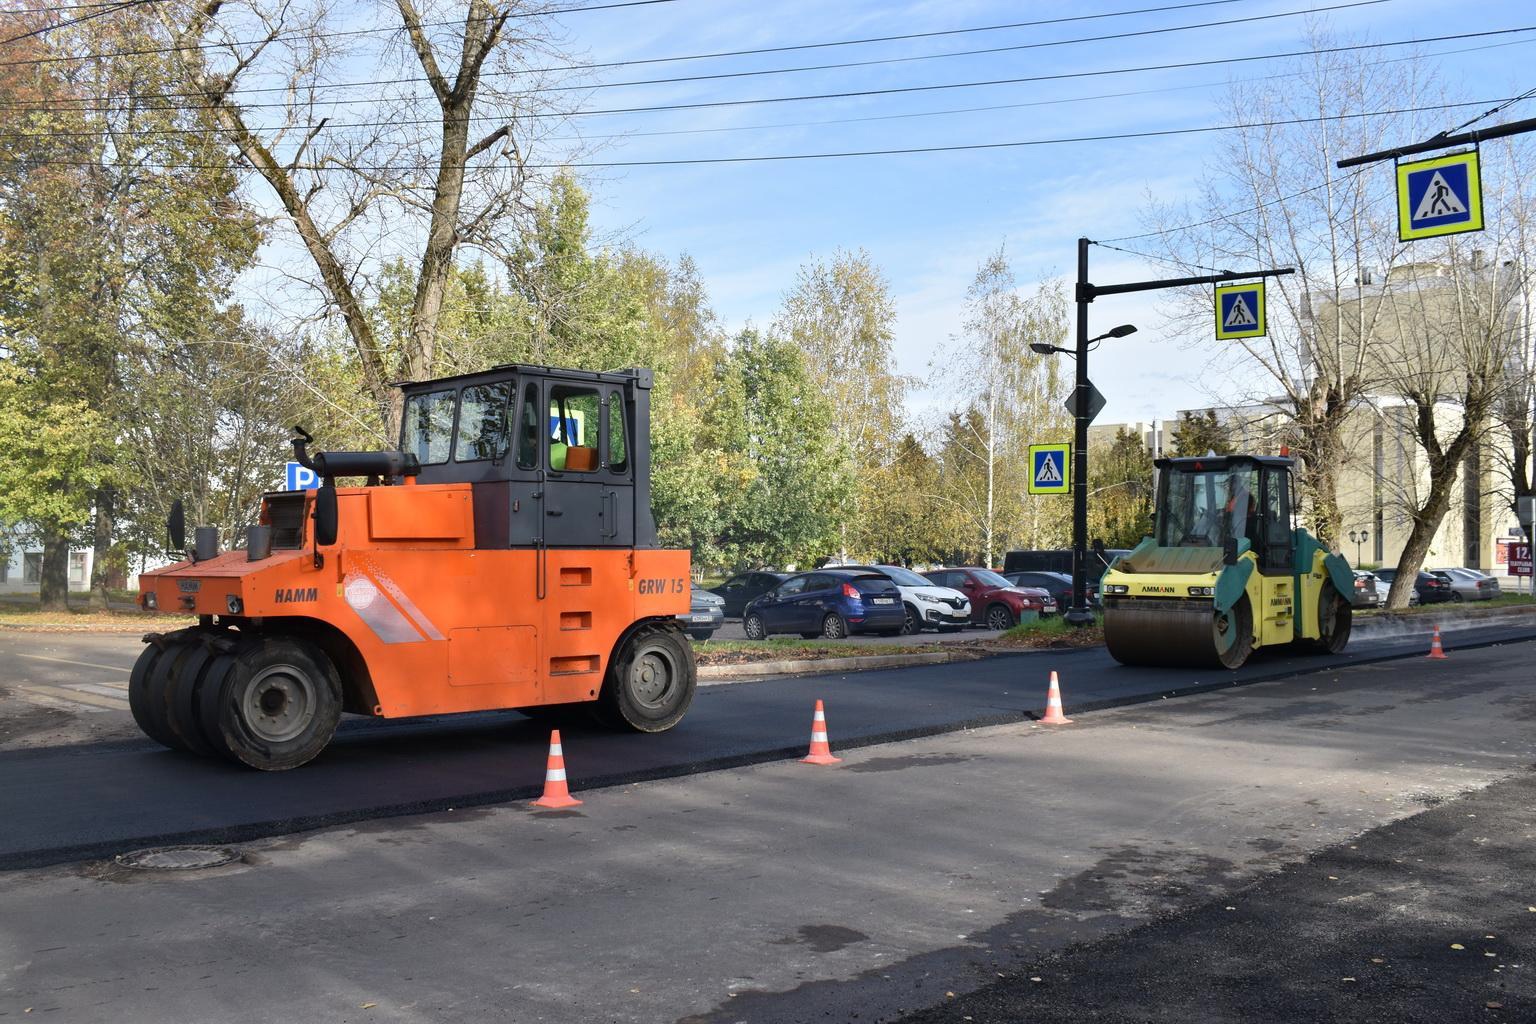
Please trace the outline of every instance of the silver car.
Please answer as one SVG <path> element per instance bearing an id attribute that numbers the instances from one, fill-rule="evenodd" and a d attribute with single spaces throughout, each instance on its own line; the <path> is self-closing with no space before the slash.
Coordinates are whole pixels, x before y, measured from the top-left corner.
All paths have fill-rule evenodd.
<path id="1" fill-rule="evenodd" d="M 1500 586 L 1498 580 L 1478 570 L 1459 567 L 1430 570 L 1433 574 L 1450 583 L 1452 590 L 1452 600 L 1456 602 L 1484 600 L 1491 600 L 1500 596 Z"/>

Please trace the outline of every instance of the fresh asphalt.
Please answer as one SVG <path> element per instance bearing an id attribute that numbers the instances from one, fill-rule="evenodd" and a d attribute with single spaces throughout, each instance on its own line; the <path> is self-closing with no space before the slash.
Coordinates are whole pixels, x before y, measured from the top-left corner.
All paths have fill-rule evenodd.
<path id="1" fill-rule="evenodd" d="M 234 842 L 374 818 L 488 804 L 534 796 L 542 786 L 549 726 L 512 712 L 403 723 L 359 722 L 344 730 L 321 758 L 298 771 L 269 775 L 165 750 L 143 740 L 0 753 L 0 868 L 22 868 L 111 855 L 139 847 L 182 842 Z M 685 722 L 666 735 L 644 736 L 566 727 L 563 734 L 567 767 L 574 789 L 591 789 L 784 759 L 804 753 L 814 700 L 825 699 L 833 746 L 849 748 L 1037 717 L 1041 713 L 1049 671 L 1059 671 L 1069 714 L 1396 658 L 1423 657 L 1423 636 L 1356 644 L 1340 658 L 1278 652 L 1257 656 L 1239 672 L 1130 668 L 1115 664 L 1102 649 L 1040 652 L 892 671 L 782 678 L 701 690 Z M 1485 646 L 1530 639 L 1536 629 L 1509 626 L 1459 631 L 1452 647 Z"/>

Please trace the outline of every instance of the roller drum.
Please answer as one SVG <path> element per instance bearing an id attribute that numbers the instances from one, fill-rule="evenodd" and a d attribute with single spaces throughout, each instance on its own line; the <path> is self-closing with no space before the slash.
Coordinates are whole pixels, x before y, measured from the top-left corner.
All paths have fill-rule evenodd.
<path id="1" fill-rule="evenodd" d="M 1106 643 L 1110 655 L 1123 664 L 1180 667 L 1241 667 L 1252 648 L 1251 618 L 1245 598 L 1228 613 L 1218 615 L 1212 601 L 1147 598 L 1123 599 L 1105 601 L 1103 624 Z"/>

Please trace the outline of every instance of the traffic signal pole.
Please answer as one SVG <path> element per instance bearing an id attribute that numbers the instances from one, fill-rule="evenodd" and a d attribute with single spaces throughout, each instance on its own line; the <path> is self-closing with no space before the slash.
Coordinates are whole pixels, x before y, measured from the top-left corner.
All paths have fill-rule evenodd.
<path id="1" fill-rule="evenodd" d="M 1072 607 L 1064 612 L 1064 620 L 1075 626 L 1091 625 L 1095 619 L 1086 600 L 1087 559 L 1088 429 L 1091 418 L 1088 407 L 1088 397 L 1091 385 L 1088 374 L 1089 341 L 1088 310 L 1095 297 L 1285 275 L 1294 274 L 1294 268 L 1271 269 L 1238 273 L 1225 271 L 1212 275 L 1151 280 L 1099 286 L 1089 282 L 1088 247 L 1095 243 L 1082 236 L 1077 243 L 1077 280 L 1075 292 L 1077 311 L 1076 346 L 1076 402 L 1074 410 L 1073 463 L 1071 486 L 1073 504 L 1072 575 Z"/>

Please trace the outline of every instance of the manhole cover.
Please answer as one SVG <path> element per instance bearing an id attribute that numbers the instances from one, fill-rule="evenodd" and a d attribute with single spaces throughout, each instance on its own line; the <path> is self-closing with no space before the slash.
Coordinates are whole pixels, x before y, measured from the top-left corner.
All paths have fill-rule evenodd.
<path id="1" fill-rule="evenodd" d="M 170 871 L 203 869 L 227 864 L 241 858 L 240 852 L 232 848 L 215 846 L 177 846 L 150 848 L 119 855 L 115 859 L 118 864 L 132 869 Z"/>

